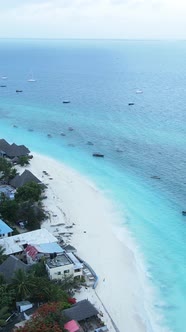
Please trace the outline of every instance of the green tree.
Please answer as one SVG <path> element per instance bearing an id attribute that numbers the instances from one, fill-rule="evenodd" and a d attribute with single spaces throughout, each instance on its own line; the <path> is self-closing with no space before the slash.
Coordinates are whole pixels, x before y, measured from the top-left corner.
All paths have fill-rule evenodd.
<path id="1" fill-rule="evenodd" d="M 17 164 L 22 165 L 20 166 L 28 165 L 29 164 L 29 160 L 30 160 L 29 156 L 20 156 L 18 159 Z"/>
<path id="2" fill-rule="evenodd" d="M 11 312 L 15 296 L 14 291 L 10 289 L 8 285 L 4 282 L 3 281 L 1 285 L 0 283 L 0 326 L 4 326 L 6 323 L 6 319 L 10 316 L 10 312 Z"/>
<path id="3" fill-rule="evenodd" d="M 18 202 L 25 202 L 27 201 L 36 202 L 40 200 L 42 192 L 43 191 L 41 186 L 38 184 L 32 181 L 25 184 L 25 185 L 18 188 L 15 195 L 15 200 Z"/>
<path id="4" fill-rule="evenodd" d="M 20 269 L 15 272 L 13 277 L 12 280 L 12 288 L 15 292 L 16 298 L 16 300 L 25 300 L 29 298 L 31 293 L 32 288 L 34 287 L 33 283 L 33 279 L 29 277 L 28 273 L 23 270 Z"/>
<path id="5" fill-rule="evenodd" d="M 41 260 L 41 261 L 33 265 L 30 271 L 29 270 L 29 274 L 33 276 L 34 277 L 47 277 L 47 274 L 45 265 L 44 260 Z"/>
<path id="6" fill-rule="evenodd" d="M 27 225 L 26 227 L 30 230 L 32 230 L 40 228 L 40 225 L 42 221 L 46 219 L 46 215 L 41 203 L 39 202 L 34 203 L 32 202 L 29 201 L 25 202 L 21 202 L 19 203 L 19 207 L 17 213 L 17 218 L 21 220 L 25 220 L 27 221 Z"/>
<path id="7" fill-rule="evenodd" d="M 6 325 L 6 320 L 10 315 L 9 308 L 6 306 L 2 307 L 0 309 L 0 327 L 4 327 L 2 326 Z"/>
<path id="8" fill-rule="evenodd" d="M 17 219 L 18 204 L 15 200 L 11 200 L 5 197 L 2 198 L 0 206 L 0 211 L 1 217 L 5 220 L 7 220 L 11 222 L 15 222 Z"/>
<path id="9" fill-rule="evenodd" d="M 5 251 L 5 250 L 1 245 L 0 248 L 0 263 L 1 265 L 6 258 Z"/>
<path id="10" fill-rule="evenodd" d="M 0 157 L 0 179 L 6 181 L 4 182 L 9 183 L 10 180 L 16 176 L 17 172 L 15 168 L 13 168 L 11 162 L 8 161 L 4 158 Z"/>
<path id="11" fill-rule="evenodd" d="M 35 314 L 33 316 L 29 321 L 27 321 L 24 327 L 18 329 L 17 332 L 62 332 L 64 331 L 63 327 L 67 319 L 63 316 L 62 311 L 63 308 L 60 303 L 56 302 L 52 302 L 54 303 L 47 303 L 39 307 Z"/>

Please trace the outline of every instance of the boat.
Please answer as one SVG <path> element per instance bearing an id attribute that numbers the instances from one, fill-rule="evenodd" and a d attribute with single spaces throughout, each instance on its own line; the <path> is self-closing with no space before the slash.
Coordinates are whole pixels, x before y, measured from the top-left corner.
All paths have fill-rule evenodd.
<path id="1" fill-rule="evenodd" d="M 104 155 L 105 154 L 97 153 L 93 153 L 92 156 L 95 157 L 102 157 L 103 159 Z"/>
<path id="2" fill-rule="evenodd" d="M 136 94 L 142 94 L 144 92 L 142 90 L 138 89 L 137 91 L 136 89 Z"/>
<path id="3" fill-rule="evenodd" d="M 24 91 L 22 90 L 16 90 L 16 93 L 20 93 Z"/>
<path id="4" fill-rule="evenodd" d="M 32 72 L 30 76 L 30 78 L 26 81 L 31 82 L 36 82 L 36 79 L 34 79 L 33 74 Z"/>
<path id="5" fill-rule="evenodd" d="M 36 79 L 32 78 L 28 79 L 28 82 L 36 82 Z"/>
<path id="6" fill-rule="evenodd" d="M 185 216 L 186 216 L 186 211 L 182 211 L 182 215 Z"/>
<path id="7" fill-rule="evenodd" d="M 134 105 L 134 103 L 132 102 L 127 104 L 130 106 Z"/>
<path id="8" fill-rule="evenodd" d="M 1 85 L 0 87 L 4 88 L 5 87 L 7 86 L 5 85 Z"/>
<path id="9" fill-rule="evenodd" d="M 6 76 L 2 76 L 1 79 L 5 80 L 9 77 Z"/>
<path id="10" fill-rule="evenodd" d="M 65 100 L 64 99 L 63 104 L 67 104 L 71 102 L 69 100 Z"/>

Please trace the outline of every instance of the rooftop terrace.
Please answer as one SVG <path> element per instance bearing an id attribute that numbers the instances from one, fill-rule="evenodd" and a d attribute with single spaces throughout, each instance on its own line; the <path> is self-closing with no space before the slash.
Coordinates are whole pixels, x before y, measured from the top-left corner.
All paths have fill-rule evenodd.
<path id="1" fill-rule="evenodd" d="M 67 265 L 73 264 L 71 260 L 68 258 L 66 254 L 60 254 L 62 255 L 58 255 L 54 258 L 53 259 L 49 258 L 46 261 L 46 263 L 50 269 L 53 268 L 54 268 Z"/>

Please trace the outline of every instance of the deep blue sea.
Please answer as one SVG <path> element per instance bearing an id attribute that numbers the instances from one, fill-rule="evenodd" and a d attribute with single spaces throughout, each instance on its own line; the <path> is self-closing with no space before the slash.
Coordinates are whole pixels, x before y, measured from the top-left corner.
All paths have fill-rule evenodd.
<path id="1" fill-rule="evenodd" d="M 47 40 L 0 40 L 0 77 L 7 76 L 6 80 L 0 79 L 0 83 L 7 87 L 0 87 L 0 136 L 8 141 L 26 145 L 31 149 L 59 159 L 89 177 L 114 201 L 123 217 L 123 223 L 130 231 L 144 257 L 148 277 L 155 287 L 156 297 L 153 310 L 164 316 L 160 326 L 167 327 L 173 332 L 186 332 L 186 217 L 182 216 L 181 211 L 186 209 L 186 76 L 186 41 L 165 41 Z M 104 158 L 92 158 L 92 152 L 104 153 Z M 38 80 L 35 82 L 27 82 L 31 74 Z M 15 93 L 16 89 L 22 89 L 23 93 Z M 70 100 L 70 104 L 63 104 L 63 100 Z M 140 89 L 144 93 L 135 93 Z M 69 131 L 69 126 L 75 130 Z M 94 145 L 86 144 L 91 141 Z M 134 103 L 133 107 L 127 104 Z"/>

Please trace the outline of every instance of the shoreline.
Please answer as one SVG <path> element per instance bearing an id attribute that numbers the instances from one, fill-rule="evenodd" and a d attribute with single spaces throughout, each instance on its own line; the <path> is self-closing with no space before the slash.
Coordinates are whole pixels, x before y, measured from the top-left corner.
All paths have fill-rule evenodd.
<path id="1" fill-rule="evenodd" d="M 50 219 L 44 222 L 41 227 L 47 228 L 55 236 L 62 232 L 65 226 L 73 225 L 72 234 L 66 238 L 66 243 L 69 243 L 76 247 L 78 255 L 92 267 L 98 276 L 99 280 L 95 291 L 91 288 L 85 289 L 74 296 L 78 299 L 88 298 L 103 314 L 103 320 L 108 327 L 110 332 L 116 331 L 111 321 L 112 318 L 117 327 L 119 332 L 128 331 L 137 332 L 158 331 L 161 326 L 151 326 L 149 319 L 154 321 L 154 313 L 152 309 L 152 303 L 148 303 L 148 311 L 150 309 L 150 314 L 146 309 L 146 294 L 144 294 L 144 288 L 147 293 L 152 291 L 146 281 L 145 270 L 139 273 L 135 255 L 136 251 L 135 245 L 127 230 L 122 225 L 122 221 L 114 206 L 94 184 L 88 179 L 69 167 L 58 161 L 47 156 L 33 152 L 34 157 L 26 168 L 28 169 L 45 184 L 47 184 L 46 194 L 47 198 L 43 202 L 45 209 L 50 213 Z M 44 169 L 49 175 L 43 174 Z M 159 319 L 155 316 L 155 322 Z"/>

